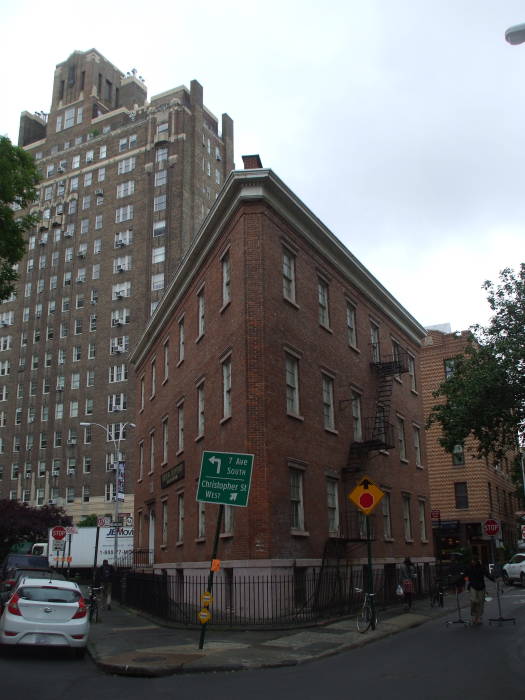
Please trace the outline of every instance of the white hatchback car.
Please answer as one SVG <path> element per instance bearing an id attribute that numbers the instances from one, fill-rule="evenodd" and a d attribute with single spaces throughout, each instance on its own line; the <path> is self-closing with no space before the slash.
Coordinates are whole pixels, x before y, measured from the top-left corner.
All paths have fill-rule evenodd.
<path id="1" fill-rule="evenodd" d="M 508 563 L 503 566 L 503 578 L 506 583 L 511 584 L 517 581 L 525 588 L 525 553 L 517 553 L 510 559 Z"/>
<path id="2" fill-rule="evenodd" d="M 0 618 L 0 644 L 11 645 L 33 645 L 72 648 L 77 656 L 83 656 L 87 642 L 89 630 L 89 618 L 87 604 L 78 585 L 72 581 L 22 578 L 15 591 L 6 604 Z"/>

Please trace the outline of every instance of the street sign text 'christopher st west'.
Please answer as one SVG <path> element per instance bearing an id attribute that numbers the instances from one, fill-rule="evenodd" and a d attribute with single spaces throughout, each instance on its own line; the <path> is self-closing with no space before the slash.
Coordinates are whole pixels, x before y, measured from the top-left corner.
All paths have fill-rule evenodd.
<path id="1" fill-rule="evenodd" d="M 204 451 L 202 455 L 201 469 L 196 501 L 236 506 L 247 506 L 251 480 L 253 461 L 253 455 L 246 454 Z"/>

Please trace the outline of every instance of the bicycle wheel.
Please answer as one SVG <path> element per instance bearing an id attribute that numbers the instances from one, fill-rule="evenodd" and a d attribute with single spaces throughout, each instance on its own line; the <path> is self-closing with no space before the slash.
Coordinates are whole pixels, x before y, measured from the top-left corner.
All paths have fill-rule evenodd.
<path id="1" fill-rule="evenodd" d="M 430 604 L 432 608 L 438 605 L 439 603 L 439 599 L 438 594 L 435 590 L 434 592 L 432 592 L 430 599 Z"/>
<path id="2" fill-rule="evenodd" d="M 369 603 L 365 603 L 360 611 L 357 616 L 357 630 L 361 633 L 366 632 L 370 627 L 372 623 L 372 611 Z"/>
<path id="3" fill-rule="evenodd" d="M 89 618 L 90 622 L 98 622 L 98 604 L 96 600 L 92 600 L 90 606 L 89 614 Z"/>

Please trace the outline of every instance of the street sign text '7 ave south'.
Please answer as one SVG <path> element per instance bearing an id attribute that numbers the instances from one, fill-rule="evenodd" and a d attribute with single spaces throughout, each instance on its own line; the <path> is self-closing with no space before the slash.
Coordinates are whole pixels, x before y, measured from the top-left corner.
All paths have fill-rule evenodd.
<path id="1" fill-rule="evenodd" d="M 201 468 L 196 501 L 236 506 L 247 506 L 250 488 L 253 463 L 253 455 L 246 454 L 204 451 L 202 455 Z"/>

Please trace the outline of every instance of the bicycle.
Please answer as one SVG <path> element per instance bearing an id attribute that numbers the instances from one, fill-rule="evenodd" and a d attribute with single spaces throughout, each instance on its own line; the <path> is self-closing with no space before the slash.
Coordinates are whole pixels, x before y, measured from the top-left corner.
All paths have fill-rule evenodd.
<path id="1" fill-rule="evenodd" d="M 364 593 L 364 598 L 362 607 L 358 614 L 356 619 L 357 629 L 360 633 L 364 633 L 371 627 L 374 631 L 378 623 L 378 619 L 374 603 L 375 593 L 365 592 L 359 588 L 355 588 L 356 593 Z"/>
<path id="2" fill-rule="evenodd" d="M 104 589 L 101 587 L 90 587 L 90 596 L 88 600 L 89 606 L 89 621 L 95 623 L 99 621 L 99 614 L 98 593 Z"/>

